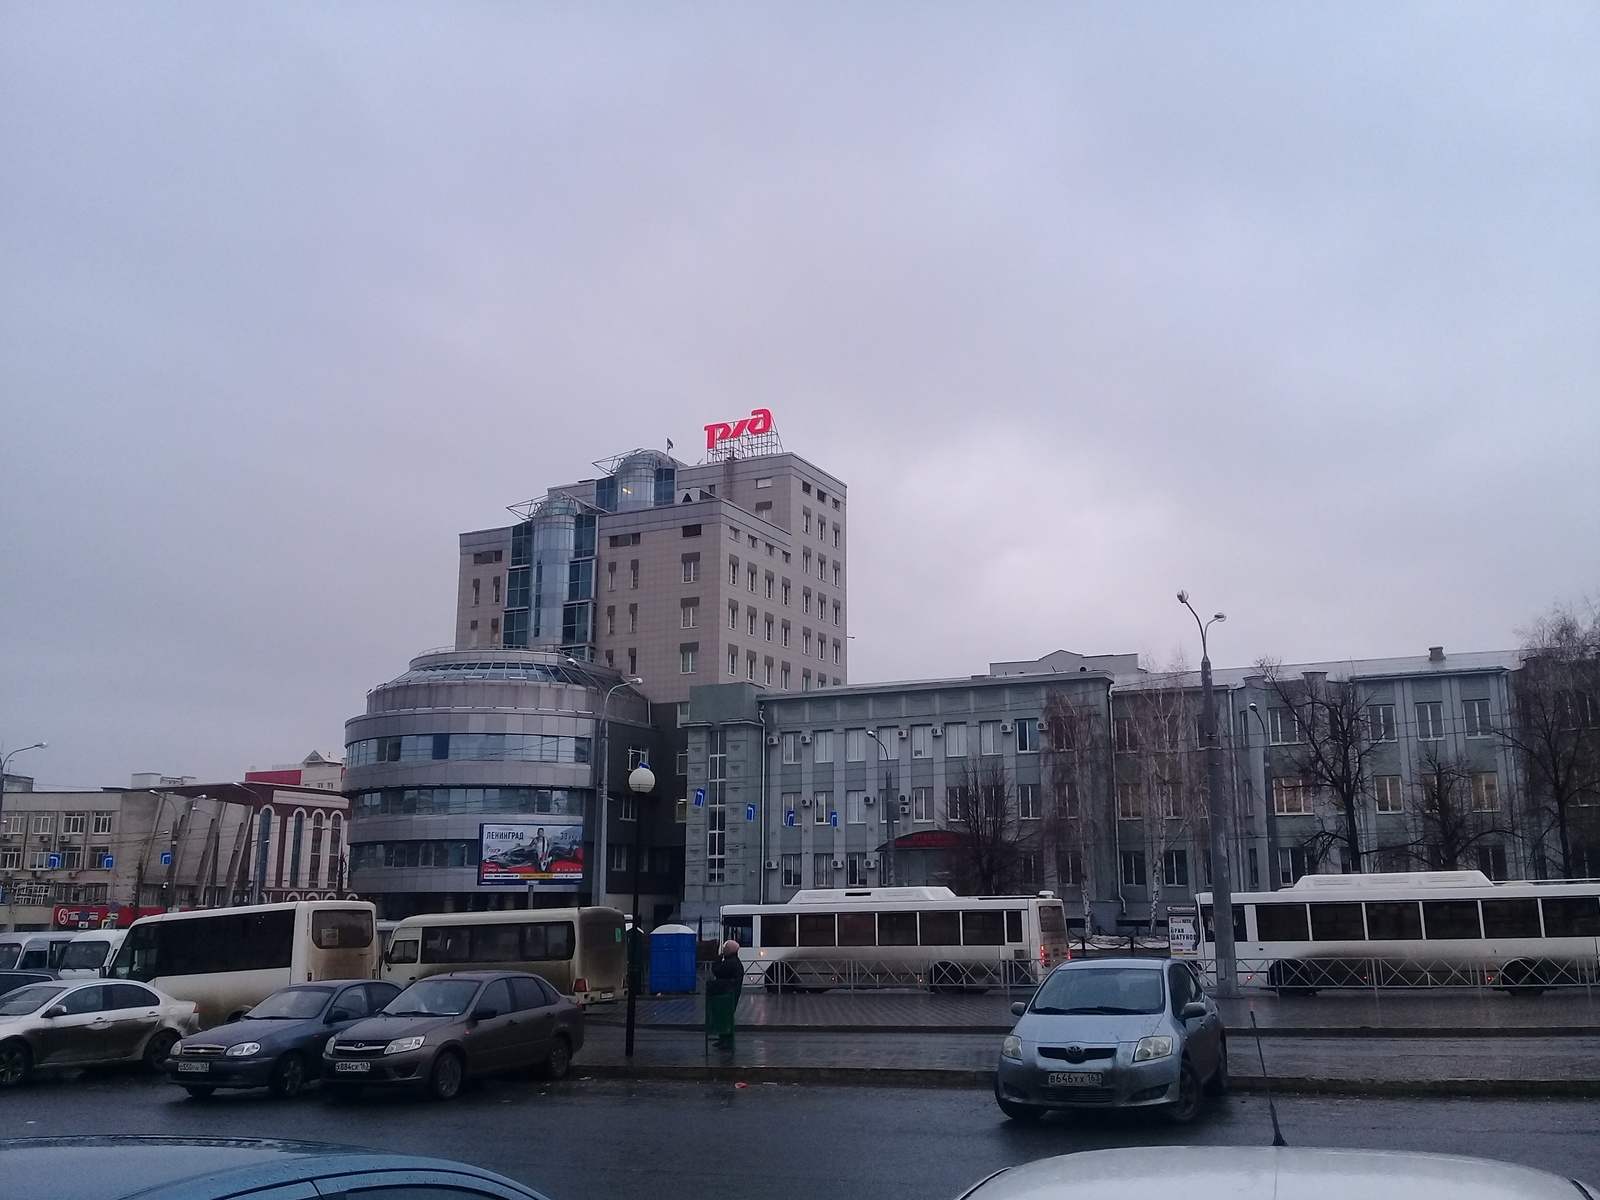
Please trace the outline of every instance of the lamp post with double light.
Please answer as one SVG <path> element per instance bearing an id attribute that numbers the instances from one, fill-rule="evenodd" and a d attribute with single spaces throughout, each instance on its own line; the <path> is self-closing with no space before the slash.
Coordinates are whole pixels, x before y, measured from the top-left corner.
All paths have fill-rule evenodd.
<path id="1" fill-rule="evenodd" d="M 1210 625 L 1226 620 L 1224 613 L 1217 612 L 1208 620 L 1203 620 L 1190 603 L 1187 591 L 1179 591 L 1176 598 L 1194 617 L 1201 636 L 1202 737 L 1207 771 L 1208 812 L 1214 937 L 1216 952 L 1217 994 L 1224 997 L 1238 997 L 1231 883 L 1226 834 L 1227 806 L 1225 801 L 1216 708 L 1207 638 Z"/>
<path id="2" fill-rule="evenodd" d="M 5 779 L 9 763 L 14 756 L 33 749 L 46 748 L 49 743 L 42 741 L 28 746 L 20 747 L 0 756 L 0 814 L 3 814 Z"/>
<path id="3" fill-rule="evenodd" d="M 884 785 L 880 793 L 880 802 L 888 833 L 886 867 L 883 879 L 884 886 L 893 886 L 896 878 L 895 844 L 898 821 L 898 804 L 891 798 L 894 792 L 890 785 L 890 771 L 884 768 Z M 868 729 L 864 733 L 879 746 L 879 761 L 887 760 L 891 755 L 876 730 Z"/>
<path id="4" fill-rule="evenodd" d="M 606 904 L 607 878 L 609 872 L 608 849 L 609 721 L 609 705 L 615 692 L 626 687 L 641 685 L 644 681 L 638 676 L 627 676 L 606 691 L 603 699 L 598 738 L 598 764 L 593 773 L 597 778 L 596 793 L 595 865 L 592 873 L 591 902 L 598 907 Z M 581 671 L 586 665 L 569 656 L 565 660 L 568 665 Z"/>
<path id="5" fill-rule="evenodd" d="M 640 895 L 640 873 L 643 842 L 644 813 L 640 802 L 654 790 L 656 782 L 654 772 L 642 761 L 628 776 L 628 785 L 635 797 L 635 835 L 632 856 L 632 898 L 627 961 L 628 988 L 625 1031 L 625 1056 L 631 1058 L 634 1051 L 634 1043 L 637 994 L 641 985 L 642 931 L 639 915 Z"/>

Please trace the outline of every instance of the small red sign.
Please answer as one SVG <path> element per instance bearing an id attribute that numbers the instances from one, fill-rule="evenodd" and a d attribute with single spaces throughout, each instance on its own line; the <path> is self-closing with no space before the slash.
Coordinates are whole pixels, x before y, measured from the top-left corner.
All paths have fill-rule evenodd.
<path id="1" fill-rule="evenodd" d="M 709 424 L 704 427 L 707 435 L 707 449 L 714 449 L 719 442 L 747 435 L 765 434 L 771 431 L 773 423 L 771 410 L 763 409 L 754 409 L 750 416 L 732 424 L 726 423 L 717 423 Z"/>

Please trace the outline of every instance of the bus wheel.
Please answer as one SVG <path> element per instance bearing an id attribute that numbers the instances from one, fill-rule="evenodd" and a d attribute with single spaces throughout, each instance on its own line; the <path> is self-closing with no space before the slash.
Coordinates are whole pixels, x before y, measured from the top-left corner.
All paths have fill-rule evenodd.
<path id="1" fill-rule="evenodd" d="M 1516 996 L 1535 997 L 1543 993 L 1547 977 L 1540 963 L 1529 960 L 1513 960 L 1502 966 L 1500 978 L 1505 990 L 1510 994 Z"/>
<path id="2" fill-rule="evenodd" d="M 928 986 L 931 993 L 938 994 L 953 994 L 962 991 L 963 976 L 961 970 L 952 963 L 935 963 L 928 972 Z"/>

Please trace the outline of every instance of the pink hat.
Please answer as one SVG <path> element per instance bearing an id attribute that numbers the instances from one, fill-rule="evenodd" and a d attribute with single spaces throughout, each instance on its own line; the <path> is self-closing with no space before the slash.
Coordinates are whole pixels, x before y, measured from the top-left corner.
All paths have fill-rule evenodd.
<path id="1" fill-rule="evenodd" d="M 738 954 L 740 947 L 738 942 L 730 939 L 724 943 L 721 949 L 723 954 L 727 955 Z"/>

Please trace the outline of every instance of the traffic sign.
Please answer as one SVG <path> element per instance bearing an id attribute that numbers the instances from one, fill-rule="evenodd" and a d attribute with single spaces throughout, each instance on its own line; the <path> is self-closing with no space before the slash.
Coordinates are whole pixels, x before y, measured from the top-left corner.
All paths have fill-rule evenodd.
<path id="1" fill-rule="evenodd" d="M 51 853 L 47 855 L 48 869 L 53 870 L 60 869 L 62 865 L 62 855 L 59 853 Z"/>
<path id="2" fill-rule="evenodd" d="M 170 866 L 172 862 L 172 855 L 170 851 L 160 853 L 160 865 L 166 866 Z"/>
<path id="3" fill-rule="evenodd" d="M 704 807 L 706 793 L 704 788 L 696 788 L 694 795 L 694 803 L 696 807 Z"/>
<path id="4" fill-rule="evenodd" d="M 794 809 L 788 809 L 785 814 L 785 826 L 793 828 L 796 824 L 796 814 Z"/>
<path id="5" fill-rule="evenodd" d="M 115 856 L 112 854 L 105 854 L 101 856 L 101 868 L 107 870 L 114 869 L 115 863 Z"/>
<path id="6" fill-rule="evenodd" d="M 757 806 L 753 803 L 746 804 L 746 811 L 745 818 L 747 822 L 752 822 L 756 820 Z"/>
<path id="7" fill-rule="evenodd" d="M 832 810 L 829 814 L 829 823 L 832 827 L 837 828 L 839 823 L 837 810 Z"/>

